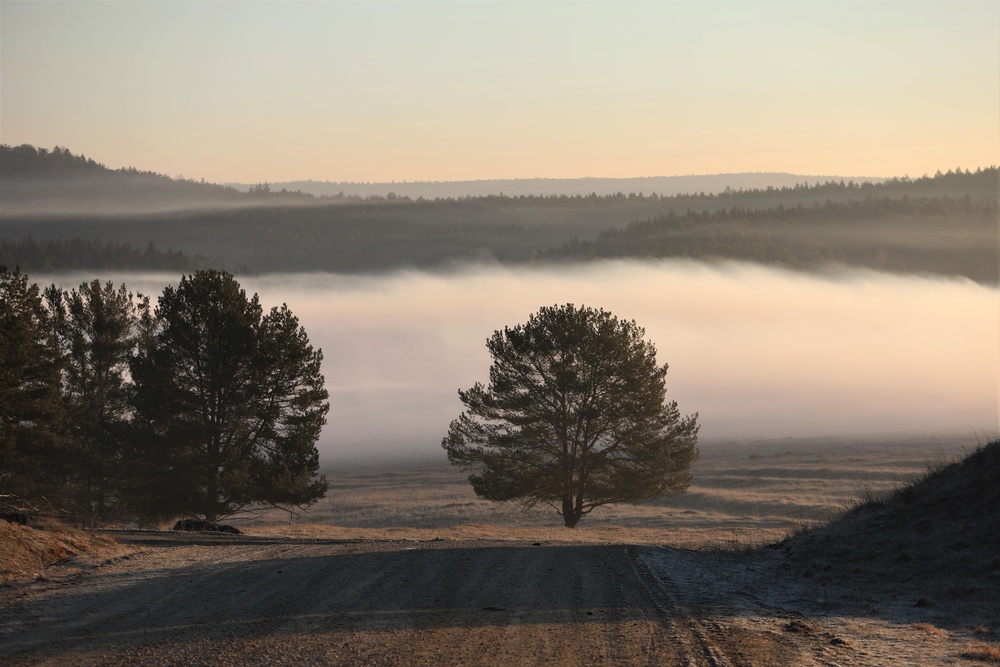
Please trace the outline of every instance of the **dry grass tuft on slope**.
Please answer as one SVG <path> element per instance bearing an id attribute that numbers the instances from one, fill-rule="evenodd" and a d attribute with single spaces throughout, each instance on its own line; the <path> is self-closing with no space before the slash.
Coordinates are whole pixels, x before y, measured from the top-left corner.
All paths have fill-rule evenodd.
<path id="1" fill-rule="evenodd" d="M 0 521 L 0 583 L 40 579 L 44 577 L 42 572 L 44 568 L 75 556 L 86 555 L 116 555 L 122 548 L 109 537 L 69 526 L 55 519 L 41 519 L 27 526 Z"/>
<path id="2" fill-rule="evenodd" d="M 1000 646 L 991 644 L 979 644 L 962 653 L 961 657 L 968 659 L 991 663 L 1000 663 Z"/>

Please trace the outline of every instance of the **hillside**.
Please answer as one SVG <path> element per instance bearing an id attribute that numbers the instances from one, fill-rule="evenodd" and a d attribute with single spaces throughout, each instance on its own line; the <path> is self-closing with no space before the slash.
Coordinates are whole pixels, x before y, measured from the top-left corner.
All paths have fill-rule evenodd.
<path id="1" fill-rule="evenodd" d="M 843 613 L 882 616 L 905 621 L 914 613 L 943 627 L 982 628 L 988 637 L 1000 632 L 1000 439 L 978 448 L 962 460 L 937 467 L 922 478 L 887 495 L 873 494 L 837 522 L 798 533 L 771 547 L 784 554 L 783 573 L 811 587 L 814 598 Z"/>
<path id="2" fill-rule="evenodd" d="M 906 197 L 895 199 L 883 196 L 852 200 L 815 201 L 812 206 L 758 210 L 735 207 L 727 211 L 673 213 L 599 233 L 595 240 L 570 242 L 539 255 L 542 261 L 577 261 L 599 259 L 644 258 L 734 259 L 806 270 L 834 263 L 899 273 L 914 272 L 965 276 L 986 284 L 995 284 L 998 278 L 997 225 L 997 205 L 995 201 L 936 197 Z"/>
<path id="3" fill-rule="evenodd" d="M 497 195 L 440 199 L 412 199 L 405 196 L 318 198 L 261 184 L 249 192 L 129 169 L 114 171 L 69 151 L 0 146 L 0 237 L 9 241 L 6 262 L 54 270 L 69 268 L 65 243 L 72 239 L 124 248 L 129 257 L 150 244 L 183 255 L 181 263 L 198 264 L 198 255 L 257 272 L 327 271 L 365 273 L 414 268 L 440 268 L 464 262 L 539 263 L 615 258 L 739 259 L 805 270 L 819 269 L 833 263 L 891 271 L 963 276 L 988 284 L 997 283 L 997 169 L 956 170 L 917 179 L 890 179 L 880 183 L 844 181 L 744 189 L 728 187 L 715 194 L 637 194 L 521 196 Z M 51 247 L 50 253 L 28 255 L 26 248 Z M 148 268 L 124 261 L 132 269 Z"/>
<path id="4" fill-rule="evenodd" d="M 248 192 L 241 192 L 233 188 L 180 177 L 174 178 L 149 171 L 140 171 L 133 167 L 112 169 L 83 155 L 75 155 L 65 148 L 56 147 L 51 150 L 25 145 L 14 147 L 0 144 L 0 199 L 3 216 L 104 214 L 109 215 L 143 213 L 154 211 L 214 207 L 245 206 L 264 199 L 273 200 L 280 195 L 283 202 L 290 203 L 313 199 L 300 193 L 273 193 L 255 187 Z"/>

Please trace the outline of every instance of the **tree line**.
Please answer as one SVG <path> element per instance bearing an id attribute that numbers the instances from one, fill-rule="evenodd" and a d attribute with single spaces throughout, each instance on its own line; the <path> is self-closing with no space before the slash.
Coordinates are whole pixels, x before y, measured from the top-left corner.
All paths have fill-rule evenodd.
<path id="1" fill-rule="evenodd" d="M 144 248 L 151 242 L 192 258 L 197 269 L 197 255 L 222 258 L 227 266 L 261 272 L 318 270 L 365 273 L 410 268 L 432 268 L 457 262 L 539 263 L 595 257 L 688 257 L 694 259 L 738 259 L 808 269 L 830 262 L 881 269 L 965 276 L 983 282 L 995 281 L 997 238 L 991 231 L 995 218 L 997 170 L 993 168 L 910 180 L 893 180 L 878 184 L 830 183 L 791 188 L 666 197 L 639 195 L 520 197 L 495 196 L 434 201 L 387 200 L 287 206 L 278 201 L 257 206 L 112 215 L 104 214 L 17 215 L 5 210 L 0 217 L 0 236 L 18 244 L 30 236 L 59 243 L 75 238 L 96 239 L 125 248 Z M 57 245 L 36 261 L 47 269 L 76 268 L 75 260 Z M 27 243 L 6 256 L 7 265 L 29 265 L 23 258 L 32 249 Z M 157 268 L 158 256 L 135 258 L 139 268 Z M 937 242 L 914 244 L 913 239 L 933 238 Z M 92 253 L 94 263 L 107 260 Z"/>
<path id="2" fill-rule="evenodd" d="M 264 507 L 303 508 L 323 497 L 327 489 L 315 446 L 330 406 L 320 366 L 323 358 L 286 304 L 265 313 L 256 294 L 250 298 L 230 273 L 210 269 L 183 276 L 178 285 L 165 287 L 154 309 L 148 297 L 97 279 L 67 290 L 55 285 L 42 289 L 19 270 L 0 266 L 0 505 L 68 513 L 95 522 L 135 520 L 153 524 L 179 517 L 201 516 L 210 522 L 243 510 Z M 451 425 L 442 443 L 450 461 L 468 471 L 475 494 L 492 501 L 551 504 L 571 529 L 594 508 L 617 502 L 635 502 L 685 492 L 690 481 L 690 466 L 697 457 L 698 414 L 682 416 L 675 402 L 665 402 L 667 364 L 658 365 L 655 348 L 635 322 L 620 320 L 604 310 L 568 305 L 543 308 L 525 324 L 496 331 L 486 344 L 493 358 L 489 382 L 458 393 L 466 409 Z"/>
<path id="3" fill-rule="evenodd" d="M 996 233 L 997 201 L 942 197 L 868 198 L 859 200 L 815 202 L 812 206 L 775 207 L 764 211 L 737 207 L 716 211 L 675 212 L 601 232 L 594 240 L 574 240 L 539 255 L 537 261 L 582 261 L 617 258 L 682 258 L 702 260 L 734 259 L 807 270 L 833 264 L 863 267 L 884 271 L 929 273 L 964 276 L 986 284 L 997 284 L 1000 255 Z"/>
<path id="4" fill-rule="evenodd" d="M 41 241 L 30 236 L 15 240 L 0 238 L 0 265 L 19 266 L 26 271 L 39 272 L 56 271 L 91 270 L 97 269 L 115 271 L 167 271 L 180 272 L 224 265 L 221 258 L 209 258 L 200 254 L 190 255 L 170 248 L 161 249 L 150 241 L 143 250 L 131 244 L 75 237 L 67 239 L 49 238 Z"/>
<path id="5" fill-rule="evenodd" d="M 322 353 L 310 345 L 306 332 L 285 304 L 265 313 L 256 294 L 249 298 L 233 276 L 225 271 L 201 270 L 181 278 L 179 285 L 166 287 L 153 308 L 148 297 L 97 279 L 68 290 L 52 285 L 42 289 L 19 270 L 0 267 L 0 496 L 8 502 L 74 513 L 97 520 L 130 519 L 151 522 L 179 516 L 202 516 L 211 521 L 244 510 L 262 507 L 304 508 L 322 497 L 326 490 L 315 445 L 330 405 L 321 370 Z"/>

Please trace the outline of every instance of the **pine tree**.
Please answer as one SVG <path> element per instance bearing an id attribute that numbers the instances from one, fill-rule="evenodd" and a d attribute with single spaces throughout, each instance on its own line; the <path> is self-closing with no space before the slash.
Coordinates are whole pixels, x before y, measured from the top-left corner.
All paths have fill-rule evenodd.
<path id="1" fill-rule="evenodd" d="M 28 283 L 28 277 L 17 268 L 12 272 L 0 265 L 0 494 L 15 502 L 59 502 L 63 488 L 65 435 L 65 414 L 60 394 L 61 362 L 52 314 L 45 308 L 38 285 Z"/>
<path id="2" fill-rule="evenodd" d="M 442 445 L 452 463 L 472 472 L 469 479 L 478 497 L 499 501 L 518 501 L 529 506 L 541 502 L 554 507 L 571 529 L 592 509 L 609 503 L 637 501 L 682 493 L 690 482 L 690 465 L 697 457 L 697 414 L 682 418 L 675 402 L 665 403 L 666 365 L 657 366 L 655 346 L 643 339 L 644 331 L 633 322 L 621 321 L 606 311 L 568 305 L 543 308 L 525 324 L 495 332 L 486 344 L 493 359 L 488 387 L 480 383 L 458 394 L 466 409 L 451 425 Z"/>
<path id="3" fill-rule="evenodd" d="M 322 352 L 311 347 L 305 332 L 285 305 L 264 316 L 256 294 L 250 299 L 231 274 L 207 269 L 182 278 L 178 288 L 166 287 L 154 312 L 141 319 L 142 343 L 131 367 L 136 386 L 137 424 L 144 425 L 149 460 L 156 463 L 150 483 L 158 492 L 156 503 L 159 512 L 202 516 L 211 521 L 251 506 L 306 506 L 323 496 L 328 484 L 318 473 L 319 461 L 315 445 L 329 408 L 321 370 Z"/>

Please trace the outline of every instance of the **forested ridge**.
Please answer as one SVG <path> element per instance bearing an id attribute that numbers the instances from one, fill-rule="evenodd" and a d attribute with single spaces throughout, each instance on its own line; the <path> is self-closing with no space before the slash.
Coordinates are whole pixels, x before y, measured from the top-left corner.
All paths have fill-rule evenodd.
<path id="1" fill-rule="evenodd" d="M 127 213 L 156 210 L 186 209 L 191 207 L 247 205 L 265 199 L 289 203 L 313 200 L 311 195 L 289 191 L 271 192 L 266 183 L 254 187 L 248 192 L 241 192 L 233 188 L 179 176 L 175 178 L 149 171 L 139 170 L 133 167 L 112 169 L 83 155 L 75 155 L 65 148 L 57 147 L 51 150 L 25 145 L 14 147 L 0 144 L 0 200 L 3 204 L 4 215 L 31 215 L 39 212 L 63 214 L 90 213 L 94 214 Z"/>
<path id="2" fill-rule="evenodd" d="M 490 196 L 432 199 L 399 197 L 318 197 L 255 186 L 251 192 L 131 170 L 111 170 L 67 151 L 3 146 L 1 151 L 0 238 L 6 239 L 4 262 L 33 269 L 88 268 L 159 268 L 165 258 L 138 252 L 152 244 L 189 269 L 201 265 L 204 257 L 255 272 L 314 271 L 369 272 L 446 266 L 457 262 L 486 261 L 515 264 L 634 257 L 682 257 L 696 259 L 737 259 L 807 269 L 833 262 L 879 269 L 965 276 L 988 284 L 997 282 L 997 168 L 958 169 L 919 178 L 893 178 L 880 183 L 841 181 L 667 196 L 636 193 L 605 195 Z M 64 244 L 73 239 L 119 249 L 129 262 L 69 266 Z M 117 185 L 104 189 L 94 184 L 106 181 Z M 88 253 L 97 263 L 99 253 Z"/>
<path id="3" fill-rule="evenodd" d="M 40 241 L 30 236 L 15 240 L 0 238 L 0 265 L 18 266 L 31 271 L 100 270 L 121 271 L 148 270 L 167 271 L 187 271 L 203 268 L 226 266 L 220 258 L 209 258 L 199 254 L 191 255 L 169 249 L 161 250 L 151 241 L 144 250 L 127 243 L 103 242 L 95 239 L 67 238 L 50 238 Z"/>
<path id="4" fill-rule="evenodd" d="M 812 206 L 780 207 L 763 210 L 733 207 L 729 210 L 673 213 L 602 232 L 593 241 L 572 241 L 540 255 L 540 260 L 582 260 L 628 258 L 732 259 L 806 269 L 832 264 L 843 264 L 895 272 L 921 272 L 966 276 L 983 283 L 997 282 L 997 201 L 928 197 L 894 199 L 882 197 L 857 200 L 816 202 Z"/>

